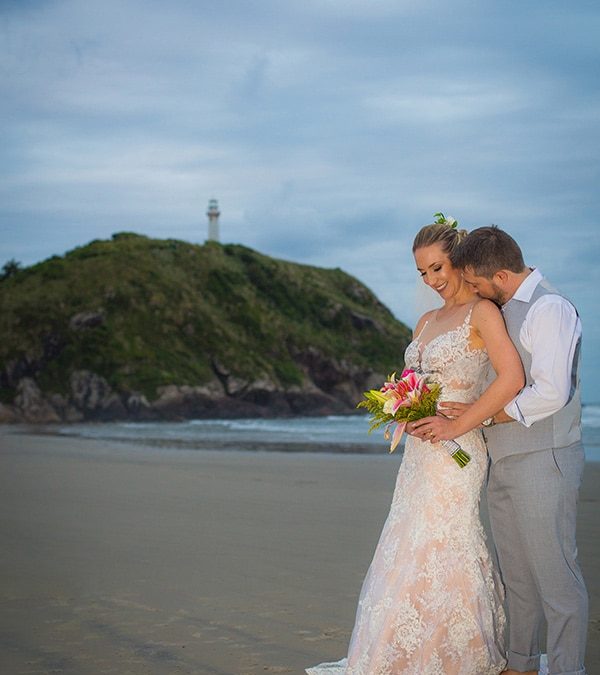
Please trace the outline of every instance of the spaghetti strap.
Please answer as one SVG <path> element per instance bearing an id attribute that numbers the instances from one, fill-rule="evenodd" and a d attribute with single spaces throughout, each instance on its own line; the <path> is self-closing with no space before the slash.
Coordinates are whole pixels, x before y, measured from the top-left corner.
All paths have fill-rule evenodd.
<path id="1" fill-rule="evenodd" d="M 429 319 L 426 319 L 421 329 L 418 334 L 413 339 L 414 341 L 418 341 L 429 322 Z"/>
<path id="2" fill-rule="evenodd" d="M 463 324 L 467 324 L 471 322 L 470 321 L 473 309 L 477 301 L 474 301 L 468 311 L 463 322 Z"/>

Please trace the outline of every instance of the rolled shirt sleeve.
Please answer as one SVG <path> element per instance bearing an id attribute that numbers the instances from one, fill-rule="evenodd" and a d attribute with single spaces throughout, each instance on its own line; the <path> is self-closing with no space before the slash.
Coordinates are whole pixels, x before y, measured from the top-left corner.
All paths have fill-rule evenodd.
<path id="1" fill-rule="evenodd" d="M 570 397 L 572 382 L 572 367 L 577 345 L 581 337 L 581 322 L 573 305 L 560 295 L 549 294 L 541 297 L 532 305 L 521 328 L 519 338 L 523 347 L 531 354 L 532 359 L 530 372 L 531 384 L 525 387 L 504 409 L 508 415 L 527 427 L 537 421 L 550 416 L 565 406 Z"/>

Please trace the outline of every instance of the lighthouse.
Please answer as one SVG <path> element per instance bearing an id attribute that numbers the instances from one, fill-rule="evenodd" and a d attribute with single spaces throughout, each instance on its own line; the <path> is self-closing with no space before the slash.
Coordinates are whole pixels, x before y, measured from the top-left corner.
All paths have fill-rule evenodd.
<path id="1" fill-rule="evenodd" d="M 207 213 L 209 223 L 208 224 L 208 241 L 219 241 L 219 220 L 220 212 L 218 206 L 218 201 L 215 199 L 210 199 L 209 201 Z"/>

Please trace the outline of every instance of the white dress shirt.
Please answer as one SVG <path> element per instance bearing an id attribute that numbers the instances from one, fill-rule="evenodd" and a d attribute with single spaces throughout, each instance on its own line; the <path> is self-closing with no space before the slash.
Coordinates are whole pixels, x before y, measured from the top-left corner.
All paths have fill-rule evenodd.
<path id="1" fill-rule="evenodd" d="M 530 308 L 520 330 L 519 339 L 524 349 L 531 354 L 532 359 L 530 372 L 532 383 L 524 388 L 504 409 L 509 416 L 528 427 L 537 421 L 546 418 L 560 410 L 568 402 L 571 390 L 573 360 L 577 344 L 582 332 L 581 322 L 573 305 L 560 295 L 546 294 L 539 298 Z M 539 270 L 534 269 L 519 286 L 513 298 L 528 303 L 536 287 L 543 277 Z"/>

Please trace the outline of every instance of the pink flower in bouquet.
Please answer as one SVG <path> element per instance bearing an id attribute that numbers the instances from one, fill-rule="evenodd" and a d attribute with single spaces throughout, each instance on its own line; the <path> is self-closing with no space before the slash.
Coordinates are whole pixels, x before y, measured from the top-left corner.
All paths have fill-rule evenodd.
<path id="1" fill-rule="evenodd" d="M 401 378 L 397 381 L 395 372 L 392 374 L 389 381 L 384 383 L 380 390 L 386 399 L 383 410 L 387 414 L 394 415 L 400 407 L 410 407 L 419 402 L 423 394 L 430 391 L 426 383 L 426 378 L 417 374 L 414 370 L 406 369 L 402 373 Z"/>

